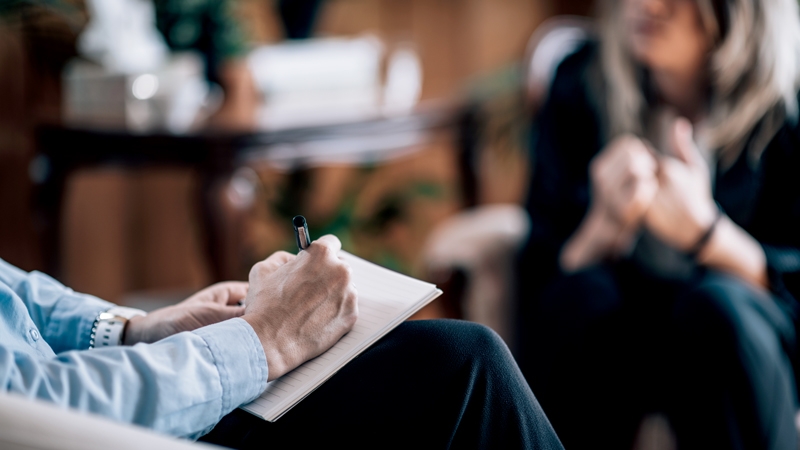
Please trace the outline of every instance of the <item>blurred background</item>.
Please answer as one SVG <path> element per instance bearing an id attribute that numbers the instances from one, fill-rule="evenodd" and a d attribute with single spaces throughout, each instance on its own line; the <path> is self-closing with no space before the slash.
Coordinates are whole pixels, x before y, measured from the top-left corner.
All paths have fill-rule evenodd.
<path id="1" fill-rule="evenodd" d="M 721 345 L 699 318 L 708 348 L 685 342 L 684 352 L 665 353 L 654 319 L 674 320 L 667 309 L 713 270 L 726 273 L 733 288 L 771 289 L 796 325 L 800 312 L 800 195 L 794 182 L 799 138 L 796 116 L 800 78 L 800 25 L 795 0 L 608 1 L 603 7 L 587 0 L 0 0 L 0 257 L 26 270 L 43 270 L 76 290 L 147 310 L 174 303 L 216 280 L 246 279 L 251 265 L 278 250 L 296 251 L 290 218 L 305 215 L 313 237 L 333 232 L 346 250 L 386 267 L 439 285 L 446 293 L 413 318 L 461 318 L 489 325 L 507 341 L 564 443 L 593 448 L 618 431 L 619 448 L 676 448 L 669 420 L 696 419 L 697 428 L 678 432 L 691 448 L 725 447 L 691 444 L 693 438 L 733 436 L 763 423 L 750 416 L 752 399 L 764 400 L 764 421 L 777 419 L 771 380 L 762 396 L 747 384 L 697 383 L 697 372 L 734 380 L 727 367 L 705 356 L 751 342 L 743 337 Z M 677 245 L 692 229 L 678 216 L 657 235 L 645 218 L 654 200 L 626 225 L 606 200 L 627 198 L 628 180 L 612 171 L 598 185 L 595 155 L 617 152 L 616 138 L 626 132 L 654 145 L 653 172 L 671 156 L 685 168 L 705 158 L 712 171 L 694 170 L 710 208 L 717 216 L 694 246 Z M 690 163 L 666 134 L 679 115 L 690 118 L 696 129 L 683 143 L 701 156 Z M 732 419 L 716 389 L 746 397 L 739 422 L 712 422 L 709 417 Z M 718 223 L 727 216 L 734 235 L 710 240 Z M 788 379 L 797 352 L 775 354 Z M 663 380 L 674 368 L 691 370 L 683 385 Z M 726 252 L 717 261 L 699 258 L 710 242 Z M 602 269 L 599 286 L 580 278 L 586 269 Z M 604 159 L 606 166 L 629 170 L 636 160 Z M 789 413 L 796 413 L 796 386 L 787 387 Z M 684 208 L 696 198 L 688 188 L 678 203 Z M 576 292 L 572 303 L 551 285 Z M 771 355 L 770 349 L 740 353 Z M 753 372 L 772 365 L 755 362 Z M 669 192 L 659 178 L 657 192 Z"/>
<path id="2" fill-rule="evenodd" d="M 508 0 L 231 0 L 223 2 L 195 0 L 5 0 L 0 8 L 0 146 L 0 257 L 26 270 L 44 270 L 71 287 L 113 301 L 147 309 L 182 298 L 193 291 L 220 279 L 245 279 L 251 264 L 277 250 L 294 250 L 290 216 L 304 213 L 314 235 L 337 233 L 348 250 L 392 269 L 449 286 L 448 295 L 420 315 L 462 317 L 470 290 L 478 289 L 490 304 L 508 300 L 503 273 L 491 256 L 519 242 L 527 225 L 519 209 L 527 184 L 527 129 L 537 94 L 529 86 L 536 28 L 552 15 L 589 15 L 592 1 Z M 467 281 L 474 270 L 483 270 L 483 281 Z M 488 215 L 476 207 L 501 205 Z"/>

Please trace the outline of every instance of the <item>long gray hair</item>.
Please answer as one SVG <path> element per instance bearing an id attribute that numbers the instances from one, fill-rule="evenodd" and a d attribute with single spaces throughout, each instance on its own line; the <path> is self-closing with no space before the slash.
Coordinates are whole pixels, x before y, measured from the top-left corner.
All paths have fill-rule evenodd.
<path id="1" fill-rule="evenodd" d="M 711 93 L 708 105 L 708 115 L 702 131 L 703 146 L 708 149 L 718 149 L 717 158 L 726 166 L 736 160 L 746 146 L 752 161 L 757 160 L 768 143 L 786 119 L 798 120 L 797 92 L 800 87 L 800 17 L 797 0 L 696 0 L 704 27 L 714 45 L 708 65 Z M 640 76 L 642 69 L 633 59 L 625 39 L 621 7 L 623 0 L 607 0 L 602 11 L 602 67 L 607 83 L 610 137 L 627 131 L 639 135 L 648 134 L 648 121 L 652 120 L 653 106 L 647 103 Z"/>

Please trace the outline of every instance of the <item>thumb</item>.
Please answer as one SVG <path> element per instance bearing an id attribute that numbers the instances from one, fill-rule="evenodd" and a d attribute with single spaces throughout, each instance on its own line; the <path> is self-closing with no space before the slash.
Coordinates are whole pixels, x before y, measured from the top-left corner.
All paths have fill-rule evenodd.
<path id="1" fill-rule="evenodd" d="M 222 306 L 216 309 L 218 314 L 217 321 L 223 321 L 242 316 L 245 312 L 245 306 Z"/>
<path id="2" fill-rule="evenodd" d="M 696 165 L 704 161 L 697 148 L 693 138 L 693 128 L 690 122 L 686 119 L 681 117 L 676 120 L 672 128 L 672 140 L 673 156 L 689 165 Z"/>

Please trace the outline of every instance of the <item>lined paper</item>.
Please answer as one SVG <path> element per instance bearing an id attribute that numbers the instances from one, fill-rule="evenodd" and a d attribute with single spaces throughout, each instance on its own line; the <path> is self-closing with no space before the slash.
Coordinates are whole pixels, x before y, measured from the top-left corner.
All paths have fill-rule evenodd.
<path id="1" fill-rule="evenodd" d="M 358 292 L 359 316 L 353 328 L 326 352 L 306 362 L 291 372 L 269 383 L 264 393 L 258 399 L 240 408 L 267 421 L 275 421 L 333 375 L 342 367 L 371 345 L 442 293 L 436 286 L 389 270 L 342 251 L 339 256 L 352 267 L 352 278 Z"/>

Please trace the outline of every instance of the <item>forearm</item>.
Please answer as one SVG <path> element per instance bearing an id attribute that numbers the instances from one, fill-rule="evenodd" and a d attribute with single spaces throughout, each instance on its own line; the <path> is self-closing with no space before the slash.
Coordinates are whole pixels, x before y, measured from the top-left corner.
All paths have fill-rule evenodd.
<path id="1" fill-rule="evenodd" d="M 46 341 L 52 348 L 55 353 L 71 350 L 88 349 L 92 324 L 99 313 L 107 310 L 116 305 L 89 295 L 77 293 L 47 275 L 37 272 L 25 272 L 0 260 L 0 283 L 10 287 L 24 304 L 27 311 Z"/>
<path id="2" fill-rule="evenodd" d="M 261 345 L 251 328 L 243 320 L 235 319 L 188 333 L 182 333 L 152 344 L 66 352 L 51 360 L 41 360 L 0 346 L 0 379 L 3 389 L 46 400 L 60 405 L 98 414 L 123 422 L 136 424 L 175 436 L 196 437 L 206 432 L 224 416 L 240 404 L 251 400 L 261 393 L 266 386 L 267 368 Z"/>
<path id="3" fill-rule="evenodd" d="M 698 255 L 697 261 L 701 265 L 734 275 L 754 285 L 767 289 L 769 288 L 766 256 L 760 244 L 755 239 L 726 216 L 723 216 L 715 228 L 708 242 Z"/>
<path id="4" fill-rule="evenodd" d="M 633 233 L 620 232 L 619 228 L 606 215 L 596 210 L 590 210 L 575 232 L 565 244 L 559 256 L 559 262 L 562 270 L 566 272 L 575 272 L 599 262 L 609 257 L 617 255 L 629 246 Z"/>

